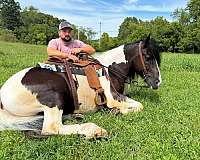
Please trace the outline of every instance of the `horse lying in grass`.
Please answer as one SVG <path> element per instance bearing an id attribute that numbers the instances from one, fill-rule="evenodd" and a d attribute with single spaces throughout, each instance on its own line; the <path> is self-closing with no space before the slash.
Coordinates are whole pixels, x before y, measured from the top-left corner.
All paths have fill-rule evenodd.
<path id="1" fill-rule="evenodd" d="M 53 72 L 43 68 L 34 67 L 30 68 L 27 68 L 15 74 L 8 79 L 2 87 L 0 91 L 1 102 L 0 117 L 0 130 L 18 130 L 33 131 L 43 135 L 53 135 L 58 134 L 63 135 L 78 134 L 86 136 L 88 138 L 95 138 L 107 136 L 107 131 L 93 123 L 89 123 L 69 125 L 63 125 L 62 120 L 63 116 L 73 113 L 81 113 L 98 110 L 94 100 L 96 95 L 95 91 L 88 86 L 87 76 L 79 74 L 75 76 L 78 82 L 77 94 L 80 106 L 77 109 L 73 104 L 73 99 L 70 95 L 70 89 L 66 82 L 66 78 L 64 73 Z M 120 100 L 116 99 L 111 91 L 111 89 L 117 88 L 118 84 L 117 83 L 113 83 L 115 78 L 120 79 L 112 74 L 109 79 L 106 75 L 99 76 L 99 80 L 104 91 L 107 101 L 106 106 L 109 108 L 117 108 L 123 114 L 141 111 L 143 108 L 142 104 L 134 100 L 127 97 Z M 134 63 L 137 61 L 131 60 L 129 66 L 131 70 L 127 73 L 135 73 L 136 69 L 131 67 L 137 66 L 139 71 L 143 71 L 143 65 Z M 148 50 L 148 40 L 141 42 L 143 53 Z M 134 50 L 126 57 L 135 59 Z M 149 72 L 149 77 L 154 72 Z M 154 79 L 158 79 L 159 74 L 156 74 L 157 77 Z M 116 94 L 119 91 L 115 91 Z M 144 56 L 148 58 L 147 55 Z M 150 67 L 154 65 L 149 65 Z M 146 70 L 150 70 L 151 68 Z"/>
<path id="2" fill-rule="evenodd" d="M 89 123 L 69 125 L 62 125 L 62 119 L 63 115 L 67 115 L 73 113 L 81 113 L 98 110 L 94 100 L 96 96 L 96 92 L 88 86 L 88 81 L 86 76 L 78 73 L 76 76 L 78 83 L 77 93 L 80 106 L 77 109 L 73 104 L 73 98 L 70 93 L 71 91 L 66 82 L 67 78 L 65 73 L 61 72 L 56 72 L 40 67 L 33 67 L 31 68 L 27 68 L 13 75 L 5 82 L 0 91 L 1 100 L 0 117 L 0 130 L 10 129 L 17 130 L 32 131 L 35 135 L 35 133 L 43 135 L 53 135 L 58 134 L 62 135 L 77 134 L 84 135 L 88 138 L 103 137 L 107 135 L 107 131 L 93 123 Z M 114 99 L 110 90 L 110 81 L 106 75 L 101 75 L 99 79 L 101 85 L 104 90 L 104 93 L 107 100 L 106 106 L 109 108 L 116 108 L 123 114 L 130 112 L 134 112 L 141 111 L 143 108 L 142 104 L 129 98 L 120 102 Z"/>

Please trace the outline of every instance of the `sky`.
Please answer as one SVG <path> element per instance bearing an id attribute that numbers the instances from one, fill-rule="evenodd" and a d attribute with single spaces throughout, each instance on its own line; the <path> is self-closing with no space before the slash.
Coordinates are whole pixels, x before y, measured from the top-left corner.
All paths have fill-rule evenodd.
<path id="1" fill-rule="evenodd" d="M 168 20 L 172 22 L 173 18 L 171 15 L 174 10 L 178 8 L 185 8 L 189 0 L 15 0 L 19 2 L 22 9 L 31 5 L 38 9 L 41 12 L 52 15 L 60 19 L 64 19 L 77 26 L 81 26 L 86 28 L 90 28 L 97 33 L 96 37 L 99 37 L 100 31 L 100 22 L 101 24 L 101 33 L 106 32 L 112 37 L 117 36 L 119 27 L 120 25 L 126 17 L 131 17 L 133 16 L 144 21 L 146 20 L 150 20 L 154 19 L 158 16 L 162 16 Z"/>

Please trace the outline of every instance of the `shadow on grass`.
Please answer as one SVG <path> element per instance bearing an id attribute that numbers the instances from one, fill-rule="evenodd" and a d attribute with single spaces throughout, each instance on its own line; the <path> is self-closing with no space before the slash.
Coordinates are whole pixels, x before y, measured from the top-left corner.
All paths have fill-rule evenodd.
<path id="1" fill-rule="evenodd" d="M 0 51 L 0 56 L 4 56 L 6 54 L 2 51 Z"/>
<path id="2" fill-rule="evenodd" d="M 128 90 L 127 96 L 133 98 L 133 99 L 136 98 L 140 100 L 149 101 L 153 103 L 160 103 L 160 97 L 159 92 L 160 91 L 147 88 L 136 87 L 132 88 L 129 92 Z"/>

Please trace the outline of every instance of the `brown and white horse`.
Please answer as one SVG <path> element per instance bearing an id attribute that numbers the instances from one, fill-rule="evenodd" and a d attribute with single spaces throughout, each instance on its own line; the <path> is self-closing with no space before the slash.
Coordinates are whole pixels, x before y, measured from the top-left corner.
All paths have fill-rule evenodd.
<path id="1" fill-rule="evenodd" d="M 80 107 L 76 111 L 73 105 L 73 101 L 69 93 L 70 91 L 67 85 L 64 77 L 64 73 L 53 72 L 49 70 L 36 67 L 31 68 L 27 68 L 17 73 L 12 76 L 5 82 L 0 91 L 1 102 L 0 117 L 0 130 L 27 130 L 41 133 L 41 135 L 48 135 L 59 134 L 63 135 L 76 134 L 84 135 L 88 138 L 107 136 L 107 132 L 106 130 L 98 126 L 93 123 L 89 123 L 69 125 L 62 125 L 62 116 L 72 113 L 81 113 L 98 110 L 94 101 L 95 95 L 95 91 L 89 87 L 86 76 L 80 75 L 76 75 L 79 85 L 77 90 Z M 107 106 L 110 108 L 118 108 L 121 113 L 125 114 L 129 112 L 134 112 L 141 111 L 143 108 L 142 104 L 127 97 L 125 101 L 120 102 L 114 99 L 111 93 L 110 88 L 110 82 L 106 76 L 99 77 L 101 85 L 104 90 L 105 94 L 107 98 Z"/>
<path id="2" fill-rule="evenodd" d="M 94 99 L 95 97 L 95 91 L 89 87 L 87 77 L 82 75 L 76 75 L 79 85 L 77 90 L 80 107 L 76 110 L 73 104 L 73 100 L 70 96 L 70 91 L 65 80 L 64 73 L 59 73 L 36 67 L 31 68 L 27 68 L 15 74 L 8 79 L 2 87 L 0 91 L 1 104 L 0 115 L 0 130 L 10 129 L 15 130 L 31 130 L 36 132 L 40 131 L 42 135 L 48 135 L 59 134 L 63 135 L 76 134 L 84 135 L 88 138 L 107 136 L 107 131 L 93 123 L 89 123 L 69 125 L 62 125 L 62 116 L 72 113 L 82 113 L 90 111 L 96 111 L 97 109 Z M 147 40 L 135 45 L 126 45 L 123 55 L 118 52 L 120 47 L 114 52 L 112 57 L 116 63 L 112 64 L 116 67 L 122 69 L 125 65 L 125 70 L 128 71 L 126 76 L 132 76 L 136 73 L 142 76 L 146 67 L 145 75 L 147 81 L 157 81 L 156 83 L 158 87 L 161 80 L 157 61 L 155 61 L 155 57 L 151 60 L 152 56 L 158 56 L 155 52 L 154 47 L 152 48 L 148 37 Z M 115 100 L 113 93 L 110 88 L 116 88 L 117 92 L 120 92 L 120 85 L 124 86 L 124 82 L 115 82 L 116 77 L 109 72 L 112 85 L 106 76 L 99 77 L 101 85 L 107 98 L 107 106 L 110 108 L 118 108 L 121 113 L 124 114 L 131 112 L 141 111 L 143 108 L 142 104 L 134 100 L 127 97 L 123 98 L 121 101 Z M 142 54 L 142 59 L 144 59 L 144 65 L 140 61 L 136 61 L 138 54 L 136 54 L 140 49 Z M 106 59 L 109 63 L 114 61 L 107 58 Z M 101 59 L 104 65 L 106 62 Z M 121 79 L 118 76 L 117 79 Z M 41 113 L 45 113 L 42 116 Z"/>

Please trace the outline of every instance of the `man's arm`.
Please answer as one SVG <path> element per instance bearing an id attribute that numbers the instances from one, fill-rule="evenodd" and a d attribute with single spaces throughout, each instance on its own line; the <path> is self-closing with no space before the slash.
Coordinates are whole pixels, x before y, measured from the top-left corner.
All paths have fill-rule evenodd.
<path id="1" fill-rule="evenodd" d="M 90 45 L 86 45 L 86 47 L 83 47 L 81 50 L 81 52 L 88 53 L 90 55 L 94 53 L 95 53 L 95 49 L 91 46 Z"/>
<path id="2" fill-rule="evenodd" d="M 67 54 L 59 51 L 53 48 L 49 47 L 47 47 L 47 50 L 48 56 L 56 56 L 60 58 L 68 58 Z"/>
<path id="3" fill-rule="evenodd" d="M 76 55 L 76 54 L 81 52 L 86 53 L 90 55 L 94 53 L 95 53 L 95 49 L 91 46 L 90 45 L 86 45 L 86 46 L 79 48 L 73 48 L 71 52 L 72 54 Z"/>
<path id="4" fill-rule="evenodd" d="M 71 59 L 75 62 L 78 62 L 78 58 L 76 56 L 64 53 L 57 50 L 53 48 L 49 47 L 47 47 L 47 50 L 48 56 L 56 56 L 60 58 L 67 59 L 65 58 Z"/>

